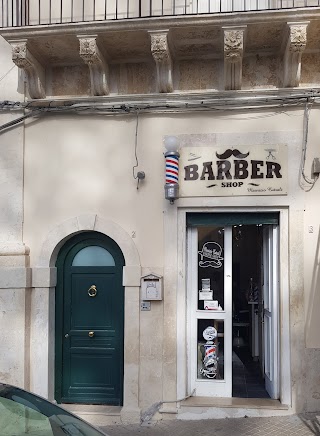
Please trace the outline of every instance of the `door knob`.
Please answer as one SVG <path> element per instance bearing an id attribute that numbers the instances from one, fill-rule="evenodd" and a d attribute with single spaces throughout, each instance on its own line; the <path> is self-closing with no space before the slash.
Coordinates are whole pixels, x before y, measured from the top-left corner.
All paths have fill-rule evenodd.
<path id="1" fill-rule="evenodd" d="M 65 338 L 68 338 L 69 336 L 69 334 L 67 332 L 65 335 Z"/>
<path id="2" fill-rule="evenodd" d="M 88 295 L 91 297 L 95 297 L 97 294 L 97 290 L 96 285 L 91 285 L 89 289 L 88 290 Z"/>
<path id="3" fill-rule="evenodd" d="M 89 331 L 89 334 L 88 332 L 89 337 L 94 337 L 94 333 L 95 335 L 94 331 Z"/>

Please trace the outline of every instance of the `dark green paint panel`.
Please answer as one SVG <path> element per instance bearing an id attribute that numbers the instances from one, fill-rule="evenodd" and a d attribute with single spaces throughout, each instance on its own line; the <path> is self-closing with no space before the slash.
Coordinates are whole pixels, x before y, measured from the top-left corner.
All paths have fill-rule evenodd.
<path id="1" fill-rule="evenodd" d="M 117 322 L 112 315 L 117 308 L 119 296 L 111 291 L 116 287 L 115 273 L 103 274 L 76 273 L 71 273 L 71 303 L 72 307 L 71 322 L 71 329 L 79 329 L 83 328 L 90 329 L 112 328 L 112 322 Z M 93 283 L 97 288 L 97 295 L 94 297 L 88 297 L 88 290 Z"/>
<path id="2" fill-rule="evenodd" d="M 121 251 L 114 241 L 101 234 L 88 232 L 78 235 L 67 242 L 59 254 L 57 263 L 58 275 L 58 284 L 56 290 L 56 382 L 55 397 L 58 402 L 76 403 L 122 405 L 123 389 L 123 352 L 124 292 L 122 284 L 122 275 L 124 260 Z M 115 267 L 71 267 L 73 258 L 81 249 L 92 245 L 100 246 L 108 250 L 115 260 Z M 90 297 L 87 292 L 93 284 L 97 290 L 96 296 Z M 94 332 L 94 336 L 89 338 L 89 332 Z"/>
<path id="3" fill-rule="evenodd" d="M 187 226 L 190 227 L 211 226 L 214 225 L 224 226 L 237 225 L 249 225 L 270 224 L 277 225 L 279 222 L 279 213 L 275 212 L 255 213 L 224 213 L 217 212 L 213 213 L 187 213 Z"/>

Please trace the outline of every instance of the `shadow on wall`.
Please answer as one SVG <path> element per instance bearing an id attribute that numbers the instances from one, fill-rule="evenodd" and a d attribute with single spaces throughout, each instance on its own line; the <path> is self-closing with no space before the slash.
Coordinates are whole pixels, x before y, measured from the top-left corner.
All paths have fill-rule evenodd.
<path id="1" fill-rule="evenodd" d="M 310 293 L 309 301 L 306 314 L 306 346 L 309 348 L 320 348 L 320 339 L 319 335 L 320 323 L 319 313 L 320 301 L 320 227 L 318 230 L 318 237 L 314 260 L 313 270 Z"/>

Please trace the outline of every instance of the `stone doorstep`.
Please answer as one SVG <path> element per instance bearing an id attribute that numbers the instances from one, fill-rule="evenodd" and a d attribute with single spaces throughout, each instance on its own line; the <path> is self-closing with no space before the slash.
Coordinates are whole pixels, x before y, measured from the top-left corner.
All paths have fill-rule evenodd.
<path id="1" fill-rule="evenodd" d="M 178 411 L 177 418 L 179 420 L 190 420 L 213 419 L 251 417 L 260 417 L 283 416 L 292 415 L 293 411 L 289 406 L 282 404 L 278 400 L 255 398 L 218 398 L 196 397 L 191 397 L 180 403 L 180 407 Z"/>
<path id="2" fill-rule="evenodd" d="M 190 415 L 197 415 L 197 419 L 202 419 L 209 413 L 211 417 L 221 418 L 223 414 L 230 417 L 237 417 L 246 415 L 259 416 L 261 412 L 266 412 L 266 415 L 283 415 L 292 413 L 287 405 L 282 405 L 279 400 L 263 399 L 231 398 L 191 397 L 179 403 L 178 409 L 174 404 L 164 403 L 160 409 L 152 419 L 157 420 L 187 419 L 188 415 L 192 419 Z M 121 417 L 121 413 L 122 407 L 116 406 L 93 405 L 71 404 L 62 404 L 61 407 L 90 423 L 98 427 L 122 424 Z M 226 412 L 229 408 L 230 412 Z"/>
<path id="3" fill-rule="evenodd" d="M 176 409 L 173 404 L 163 404 L 158 413 L 158 417 L 155 415 L 152 420 L 170 420 L 174 419 L 181 420 L 194 420 L 227 418 L 252 417 L 260 417 L 283 416 L 292 415 L 293 411 L 289 406 L 282 404 L 278 400 L 255 398 L 228 398 L 196 397 L 191 397 L 178 403 L 178 407 Z"/>
<path id="4" fill-rule="evenodd" d="M 229 398 L 211 397 L 190 397 L 182 402 L 181 400 L 180 406 L 181 408 L 188 407 L 222 408 L 231 408 L 252 409 L 256 409 L 289 410 L 289 406 L 283 404 L 278 400 L 269 399 L 265 398 L 237 398 L 233 397 Z"/>
<path id="5" fill-rule="evenodd" d="M 61 404 L 59 406 L 72 413 L 91 424 L 98 426 L 104 426 L 122 424 L 120 415 L 122 407 L 118 406 L 91 405 L 74 404 Z"/>

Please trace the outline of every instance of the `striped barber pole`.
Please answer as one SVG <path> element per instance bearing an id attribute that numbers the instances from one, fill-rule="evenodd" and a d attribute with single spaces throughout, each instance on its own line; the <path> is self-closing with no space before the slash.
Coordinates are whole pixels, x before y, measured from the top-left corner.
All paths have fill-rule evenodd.
<path id="1" fill-rule="evenodd" d="M 207 344 L 203 344 L 205 355 L 203 359 L 203 366 L 200 370 L 200 374 L 201 374 L 206 377 L 211 379 L 216 378 L 218 369 L 218 362 L 216 346 L 217 345 L 205 343 Z"/>
<path id="2" fill-rule="evenodd" d="M 179 198 L 179 159 L 180 155 L 178 151 L 167 151 L 165 154 L 166 171 L 165 178 L 165 199 L 170 200 L 170 204 L 174 203 L 175 199 Z"/>
<path id="3" fill-rule="evenodd" d="M 166 183 L 175 184 L 177 184 L 179 180 L 179 157 L 171 154 L 167 156 L 166 157 Z"/>
<path id="4" fill-rule="evenodd" d="M 216 346 L 211 344 L 204 344 L 205 352 L 204 362 L 205 366 L 211 365 L 213 361 L 216 361 Z"/>

